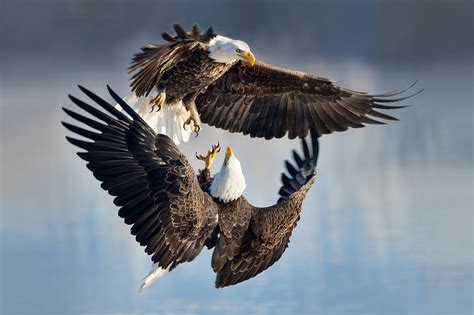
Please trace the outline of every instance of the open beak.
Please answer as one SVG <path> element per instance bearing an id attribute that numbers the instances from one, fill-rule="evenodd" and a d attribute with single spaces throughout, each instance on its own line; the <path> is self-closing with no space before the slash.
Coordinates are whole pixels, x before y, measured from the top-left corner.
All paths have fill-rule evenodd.
<path id="1" fill-rule="evenodd" d="M 255 57 L 252 52 L 248 51 L 241 54 L 240 55 L 242 60 L 243 60 L 247 62 L 251 65 L 253 66 L 254 65 L 256 60 Z"/>
<path id="2" fill-rule="evenodd" d="M 227 165 L 230 157 L 233 156 L 233 152 L 231 147 L 229 145 L 226 149 L 225 157 L 224 161 L 224 165 Z"/>

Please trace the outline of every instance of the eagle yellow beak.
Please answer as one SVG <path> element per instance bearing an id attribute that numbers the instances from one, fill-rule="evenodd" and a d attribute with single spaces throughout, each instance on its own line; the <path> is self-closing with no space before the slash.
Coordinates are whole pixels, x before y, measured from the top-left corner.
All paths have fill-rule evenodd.
<path id="1" fill-rule="evenodd" d="M 231 156 L 233 156 L 233 152 L 231 147 L 229 145 L 226 149 L 225 157 L 224 162 L 225 165 L 227 165 L 228 161 Z"/>
<path id="2" fill-rule="evenodd" d="M 252 52 L 248 51 L 244 54 L 245 59 L 249 62 L 249 64 L 253 66 L 255 63 L 255 57 Z"/>

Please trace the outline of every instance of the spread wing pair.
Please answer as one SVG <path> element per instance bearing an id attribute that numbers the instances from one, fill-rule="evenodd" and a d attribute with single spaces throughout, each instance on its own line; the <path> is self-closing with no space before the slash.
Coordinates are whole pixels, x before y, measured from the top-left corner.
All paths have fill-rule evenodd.
<path id="1" fill-rule="evenodd" d="M 65 122 L 62 124 L 70 131 L 91 141 L 67 137 L 68 141 L 84 151 L 77 154 L 87 162 L 86 166 L 101 183 L 101 187 L 114 197 L 114 204 L 120 208 L 118 213 L 131 228 L 131 232 L 156 264 L 162 269 L 171 270 L 179 264 L 193 260 L 200 252 L 205 244 L 214 249 L 212 266 L 217 274 L 216 286 L 221 287 L 238 283 L 254 276 L 266 269 L 279 259 L 287 246 L 291 233 L 297 222 L 305 194 L 314 182 L 318 148 L 317 135 L 312 135 L 312 150 L 303 139 L 303 157 L 294 151 L 294 164 L 285 162 L 290 176 L 282 175 L 283 184 L 277 204 L 267 208 L 257 208 L 251 205 L 242 197 L 235 201 L 225 204 L 212 198 L 199 180 L 190 164 L 171 139 L 164 135 L 156 134 L 133 109 L 128 106 L 116 93 L 109 88 L 110 95 L 123 107 L 126 114 L 119 111 L 112 105 L 88 90 L 79 87 L 97 106 L 92 106 L 70 95 L 71 101 L 93 117 L 89 118 L 64 107 L 65 112 L 77 122 L 83 123 L 86 128 Z"/>

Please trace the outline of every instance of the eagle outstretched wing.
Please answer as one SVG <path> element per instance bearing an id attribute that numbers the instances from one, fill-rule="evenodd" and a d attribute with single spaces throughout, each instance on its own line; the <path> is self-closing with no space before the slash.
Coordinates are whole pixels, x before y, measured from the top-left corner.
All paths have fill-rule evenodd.
<path id="1" fill-rule="evenodd" d="M 196 103 L 202 122 L 223 129 L 265 139 L 280 138 L 288 134 L 290 139 L 297 137 L 303 138 L 307 135 L 309 130 L 315 130 L 321 135 L 337 131 L 344 131 L 350 127 L 359 128 L 367 124 L 384 124 L 374 118 L 389 120 L 399 120 L 377 110 L 402 108 L 406 106 L 390 106 L 385 103 L 397 102 L 413 96 L 421 91 L 409 96 L 398 98 L 393 98 L 409 89 L 377 95 L 372 95 L 343 88 L 336 85 L 330 80 L 295 71 L 275 67 L 258 61 L 254 66 L 239 62 L 197 97 Z"/>
<path id="2" fill-rule="evenodd" d="M 98 180 L 102 182 L 101 187 L 115 197 L 114 204 L 120 207 L 119 216 L 123 218 L 126 224 L 132 225 L 131 232 L 142 246 L 146 246 L 145 250 L 161 268 L 170 270 L 180 263 L 190 261 L 198 255 L 217 223 L 217 207 L 211 197 L 201 189 L 193 169 L 185 157 L 177 148 L 171 139 L 164 135 L 158 135 L 119 97 L 109 88 L 111 94 L 129 116 L 125 115 L 110 104 L 85 88 L 79 88 L 96 103 L 102 111 L 70 95 L 75 104 L 94 118 L 89 118 L 63 107 L 66 113 L 75 120 L 95 130 L 94 131 L 65 122 L 62 124 L 75 134 L 93 141 L 85 141 L 69 137 L 67 140 L 85 151 L 77 154 L 87 162 L 87 166 Z"/>
<path id="3" fill-rule="evenodd" d="M 319 151 L 318 139 L 316 133 L 311 133 L 312 145 L 311 151 L 304 138 L 302 139 L 303 157 L 293 150 L 294 165 L 287 161 L 285 162 L 289 175 L 282 174 L 283 185 L 279 191 L 280 197 L 276 205 L 265 208 L 254 208 L 249 224 L 242 239 L 239 251 L 230 259 L 224 255 L 217 257 L 213 253 L 213 266 L 216 273 L 216 287 L 223 287 L 239 283 L 255 276 L 265 270 L 281 258 L 282 254 L 288 246 L 290 236 L 297 223 L 305 195 L 314 182 L 316 174 L 315 170 Z M 219 246 L 231 246 L 231 243 L 219 240 L 214 251 L 224 253 L 229 251 Z"/>

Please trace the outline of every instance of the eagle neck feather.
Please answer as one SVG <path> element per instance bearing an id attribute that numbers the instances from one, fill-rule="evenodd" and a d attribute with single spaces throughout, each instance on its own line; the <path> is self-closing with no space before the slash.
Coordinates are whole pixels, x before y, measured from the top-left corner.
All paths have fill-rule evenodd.
<path id="1" fill-rule="evenodd" d="M 236 158 L 232 156 L 229 160 L 227 165 L 223 165 L 221 171 L 215 174 L 210 187 L 209 190 L 212 197 L 216 198 L 225 203 L 230 202 L 237 199 L 242 196 L 244 189 L 245 191 L 246 185 L 245 178 L 242 172 L 240 162 Z"/>

